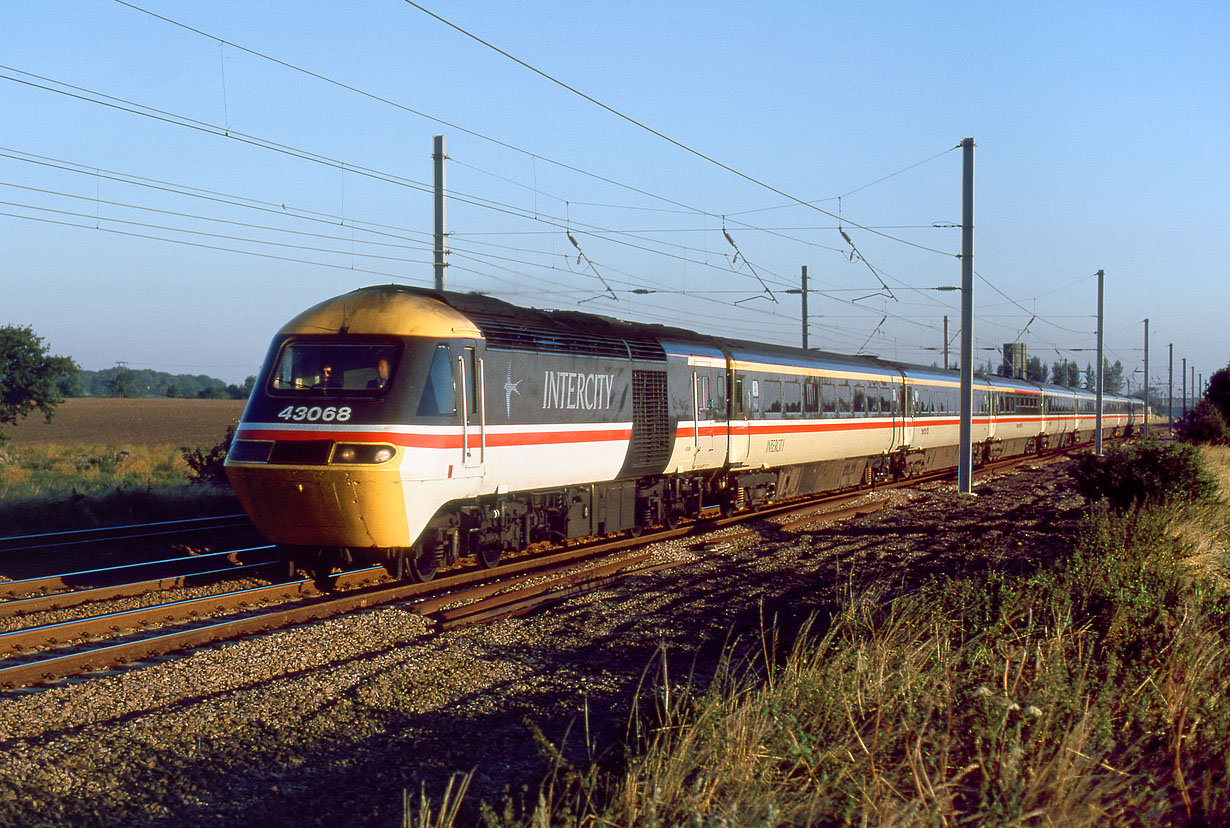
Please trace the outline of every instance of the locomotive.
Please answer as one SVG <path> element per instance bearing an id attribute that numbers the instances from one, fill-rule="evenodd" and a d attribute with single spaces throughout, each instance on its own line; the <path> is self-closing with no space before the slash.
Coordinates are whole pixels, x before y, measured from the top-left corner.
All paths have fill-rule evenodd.
<path id="1" fill-rule="evenodd" d="M 335 565 L 384 564 L 395 577 L 428 580 L 442 567 L 467 556 L 490 568 L 507 552 L 535 543 L 622 532 L 633 534 L 714 508 L 725 514 L 800 495 L 866 486 L 958 465 L 959 380 L 955 372 L 889 361 L 743 341 L 573 311 L 522 308 L 488 296 L 389 285 L 364 288 L 324 301 L 293 318 L 275 335 L 224 462 L 229 480 L 254 523 L 295 564 L 323 578 Z M 1095 396 L 1087 391 L 996 377 L 974 380 L 973 441 L 975 463 L 1090 441 L 1096 418 Z M 1145 416 L 1140 400 L 1106 394 L 1102 427 L 1113 436 L 1129 434 Z"/>

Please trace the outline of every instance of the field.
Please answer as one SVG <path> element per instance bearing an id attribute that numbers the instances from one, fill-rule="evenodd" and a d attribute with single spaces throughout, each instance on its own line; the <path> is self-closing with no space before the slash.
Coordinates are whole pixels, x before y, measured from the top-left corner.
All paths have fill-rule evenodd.
<path id="1" fill-rule="evenodd" d="M 229 491 L 192 484 L 181 447 L 211 448 L 222 441 L 228 425 L 236 421 L 242 412 L 244 401 L 154 398 L 74 398 L 61 405 L 50 424 L 35 416 L 5 430 L 12 439 L 0 445 L 0 536 L 197 516 L 240 511 Z"/>
<path id="2" fill-rule="evenodd" d="M 58 408 L 51 423 L 47 425 L 37 413 L 20 422 L 17 426 L 4 429 L 12 439 L 3 447 L 17 449 L 48 445 L 139 446 L 214 446 L 222 440 L 226 427 L 240 417 L 245 403 L 239 400 L 176 399 L 168 398 L 72 398 Z"/>

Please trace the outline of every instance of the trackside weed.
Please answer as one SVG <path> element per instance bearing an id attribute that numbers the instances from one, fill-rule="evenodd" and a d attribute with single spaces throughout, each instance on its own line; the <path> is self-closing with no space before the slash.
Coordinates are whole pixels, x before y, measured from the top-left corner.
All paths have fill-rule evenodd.
<path id="1" fill-rule="evenodd" d="M 487 825 L 636 825 L 752 826 L 771 825 L 1205 826 L 1230 824 L 1230 603 L 1225 586 L 1227 503 L 1205 499 L 1200 505 L 1169 497 L 1164 504 L 1120 511 L 1101 505 L 1090 507 L 1074 551 L 1052 568 L 1024 575 L 997 573 L 938 580 L 888 602 L 851 595 L 824 628 L 803 629 L 785 657 L 741 660 L 733 646 L 705 689 L 680 693 L 667 676 L 644 682 L 621 764 L 557 775 L 531 808 L 484 809 Z M 1230 452 L 1206 459 L 1225 482 Z"/>

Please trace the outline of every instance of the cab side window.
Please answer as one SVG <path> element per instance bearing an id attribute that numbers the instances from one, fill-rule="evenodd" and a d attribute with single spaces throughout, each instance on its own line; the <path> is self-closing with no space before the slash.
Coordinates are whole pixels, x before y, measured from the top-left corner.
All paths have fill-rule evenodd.
<path id="1" fill-rule="evenodd" d="M 449 348 L 445 345 L 439 345 L 436 349 L 424 382 L 424 387 L 417 414 L 421 416 L 441 416 L 452 415 L 456 413 L 455 393 L 452 369 L 449 356 Z"/>

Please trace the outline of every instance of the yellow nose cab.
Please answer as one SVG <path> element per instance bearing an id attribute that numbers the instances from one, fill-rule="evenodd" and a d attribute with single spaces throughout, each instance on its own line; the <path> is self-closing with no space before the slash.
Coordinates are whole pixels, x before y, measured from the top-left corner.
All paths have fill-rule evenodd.
<path id="1" fill-rule="evenodd" d="M 428 497 L 412 484 L 416 481 L 465 479 L 434 450 L 459 443 L 457 397 L 455 369 L 461 370 L 483 334 L 463 314 L 431 295 L 390 286 L 368 288 L 322 302 L 295 317 L 276 333 L 225 462 L 228 479 L 257 528 L 303 566 L 326 570 L 333 565 L 402 559 L 442 500 L 465 486 L 432 486 Z"/>

